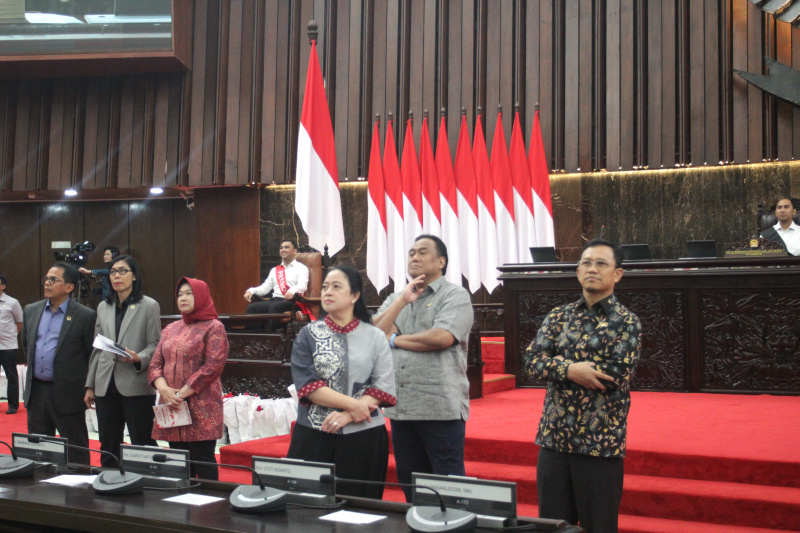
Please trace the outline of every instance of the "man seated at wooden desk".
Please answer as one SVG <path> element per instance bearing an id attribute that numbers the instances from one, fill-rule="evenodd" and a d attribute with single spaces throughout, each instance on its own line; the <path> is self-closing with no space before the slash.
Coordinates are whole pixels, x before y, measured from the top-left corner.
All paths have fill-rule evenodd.
<path id="1" fill-rule="evenodd" d="M 281 242 L 279 253 L 282 260 L 281 264 L 273 268 L 262 285 L 250 288 L 245 292 L 244 297 L 246 301 L 251 302 L 245 311 L 249 314 L 270 313 L 283 313 L 294 310 L 296 304 L 293 300 L 295 294 L 302 295 L 307 291 L 309 279 L 309 268 L 295 259 L 297 252 L 297 245 L 292 239 L 285 239 Z M 280 321 L 270 320 L 270 330 L 275 331 L 280 327 Z M 254 296 L 263 297 L 267 296 L 272 291 L 272 298 L 265 300 L 254 300 Z"/>
<path id="2" fill-rule="evenodd" d="M 793 220 L 796 210 L 790 197 L 785 197 L 778 200 L 775 208 L 775 212 L 778 222 L 772 227 L 766 229 L 761 233 L 761 237 L 770 239 L 783 245 L 789 255 L 796 256 L 800 255 L 800 227 Z"/>

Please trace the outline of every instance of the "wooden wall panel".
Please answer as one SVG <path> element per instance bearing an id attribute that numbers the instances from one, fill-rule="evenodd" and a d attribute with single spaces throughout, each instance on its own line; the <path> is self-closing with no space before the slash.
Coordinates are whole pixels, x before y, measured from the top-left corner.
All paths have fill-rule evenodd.
<path id="1" fill-rule="evenodd" d="M 0 218 L 3 222 L 0 226 L 0 272 L 8 278 L 8 293 L 20 301 L 22 307 L 41 298 L 42 294 L 42 285 L 40 281 L 44 274 L 41 270 L 41 253 L 39 223 L 40 203 L 6 203 L 0 205 Z M 53 257 L 51 252 L 49 259 Z"/>
<path id="2" fill-rule="evenodd" d="M 247 305 L 242 296 L 247 288 L 252 286 L 260 276 L 260 261 L 259 194 L 257 189 L 247 188 L 225 188 L 221 189 L 198 189 L 195 198 L 195 249 L 207 251 L 197 257 L 196 274 L 210 285 L 216 308 L 221 313 L 243 313 Z"/>
<path id="3" fill-rule="evenodd" d="M 129 203 L 129 229 L 130 233 L 129 252 L 139 261 L 145 282 L 143 286 L 144 292 L 166 307 L 172 299 L 175 283 L 173 266 L 174 260 L 173 210 L 179 202 L 151 201 L 144 201 L 134 201 Z"/>
<path id="4" fill-rule="evenodd" d="M 77 181 L 84 189 L 138 189 L 152 184 L 193 187 L 227 185 L 290 183 L 294 180 L 297 134 L 310 47 L 305 28 L 310 17 L 319 23 L 318 44 L 334 127 L 341 180 L 354 180 L 366 173 L 374 114 L 393 112 L 398 151 L 402 146 L 408 111 L 413 109 L 418 126 L 425 108 L 431 112 L 431 135 L 437 136 L 440 108 L 447 108 L 450 149 L 455 154 L 461 106 L 465 107 L 471 132 L 478 106 L 484 108 L 487 140 L 491 149 L 498 103 L 505 109 L 506 137 L 510 136 L 515 103 L 519 102 L 527 142 L 537 101 L 540 105 L 543 138 L 550 168 L 557 171 L 676 167 L 800 157 L 800 112 L 748 85 L 733 69 L 762 72 L 764 54 L 796 67 L 800 62 L 798 31 L 762 12 L 748 0 L 564 0 L 283 0 L 197 0 L 194 4 L 192 70 L 185 73 L 6 81 L 0 83 L 0 189 L 20 200 L 30 191 L 60 191 Z"/>

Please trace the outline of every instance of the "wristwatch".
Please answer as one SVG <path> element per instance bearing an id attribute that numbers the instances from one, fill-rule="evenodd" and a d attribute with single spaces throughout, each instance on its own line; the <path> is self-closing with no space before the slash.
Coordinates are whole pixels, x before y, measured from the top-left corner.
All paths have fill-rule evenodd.
<path id="1" fill-rule="evenodd" d="M 391 348 L 396 348 L 395 341 L 395 339 L 398 335 L 398 333 L 392 333 L 392 334 L 390 337 L 389 343 Z"/>

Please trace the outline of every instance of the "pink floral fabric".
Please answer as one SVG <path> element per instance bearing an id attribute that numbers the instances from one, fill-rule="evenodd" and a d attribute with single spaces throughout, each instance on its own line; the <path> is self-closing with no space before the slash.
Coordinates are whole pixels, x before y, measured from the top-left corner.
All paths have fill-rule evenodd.
<path id="1" fill-rule="evenodd" d="M 163 377 L 171 388 L 180 388 L 187 383 L 196 393 L 187 399 L 192 419 L 192 425 L 173 428 L 161 428 L 154 424 L 152 438 L 159 440 L 188 442 L 218 439 L 223 435 L 223 413 L 222 390 L 220 378 L 228 356 L 229 347 L 226 332 L 220 320 L 207 320 L 188 324 L 179 319 L 165 328 L 149 366 L 149 383 L 152 384 L 159 377 Z"/>

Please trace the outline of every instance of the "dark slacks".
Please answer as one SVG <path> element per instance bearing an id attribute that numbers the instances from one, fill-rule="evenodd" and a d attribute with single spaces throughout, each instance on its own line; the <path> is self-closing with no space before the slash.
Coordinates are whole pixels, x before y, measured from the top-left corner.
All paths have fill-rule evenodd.
<path id="1" fill-rule="evenodd" d="M 57 430 L 60 436 L 68 439 L 69 444 L 85 447 L 89 447 L 89 440 L 84 409 L 76 413 L 64 414 L 59 412 L 57 406 L 58 400 L 54 393 L 54 385 L 33 379 L 31 383 L 31 388 L 28 398 L 27 412 L 28 432 L 49 436 L 55 436 Z M 90 465 L 90 452 L 71 448 L 67 451 L 71 462 Z"/>
<path id="2" fill-rule="evenodd" d="M 173 449 L 188 450 L 190 460 L 202 461 L 212 463 L 216 463 L 216 457 L 215 453 L 217 440 L 207 440 L 205 441 L 193 441 L 189 442 L 179 441 L 169 441 L 169 447 Z M 215 465 L 202 465 L 190 464 L 190 477 L 215 481 L 219 479 L 218 467 Z"/>
<path id="3" fill-rule="evenodd" d="M 19 382 L 16 362 L 17 356 L 17 348 L 10 350 L 0 350 L 0 362 L 8 380 L 7 387 L 8 409 L 18 409 L 19 405 Z"/>
<path id="4" fill-rule="evenodd" d="M 251 303 L 247 306 L 246 313 L 251 314 L 283 313 L 287 311 L 295 310 L 296 306 L 293 301 L 282 298 L 272 298 L 270 299 Z M 279 320 L 270 320 L 270 331 L 277 331 L 281 324 Z"/>
<path id="5" fill-rule="evenodd" d="M 386 480 L 389 450 L 389 439 L 385 425 L 348 434 L 332 434 L 295 424 L 287 457 L 309 461 L 331 463 L 335 464 L 335 474 L 339 477 L 369 481 L 382 482 Z M 384 487 L 350 483 L 336 483 L 336 494 L 379 499 L 383 497 Z"/>
<path id="6" fill-rule="evenodd" d="M 153 404 L 154 406 L 155 395 L 129 396 L 124 396 L 115 388 L 113 379 L 104 397 L 95 396 L 95 403 L 99 428 L 99 437 L 102 449 L 120 457 L 120 446 L 124 438 L 124 429 L 127 424 L 132 445 L 156 446 L 156 442 L 151 436 L 154 419 Z M 108 467 L 117 466 L 112 459 L 105 455 L 101 457 L 101 466 Z"/>
<path id="7" fill-rule="evenodd" d="M 440 420 L 406 421 L 391 420 L 393 450 L 396 462 L 398 482 L 403 483 L 412 483 L 412 472 L 443 475 L 465 475 L 464 459 L 465 421 L 460 420 Z M 412 502 L 412 488 L 403 488 L 407 501 Z"/>
<path id="8" fill-rule="evenodd" d="M 623 459 L 615 458 L 594 457 L 586 455 L 566 453 L 540 448 L 537 463 L 537 487 L 540 518 L 563 519 L 572 524 L 578 524 L 589 533 L 614 533 L 618 531 L 618 513 L 623 490 L 624 468 Z"/>

